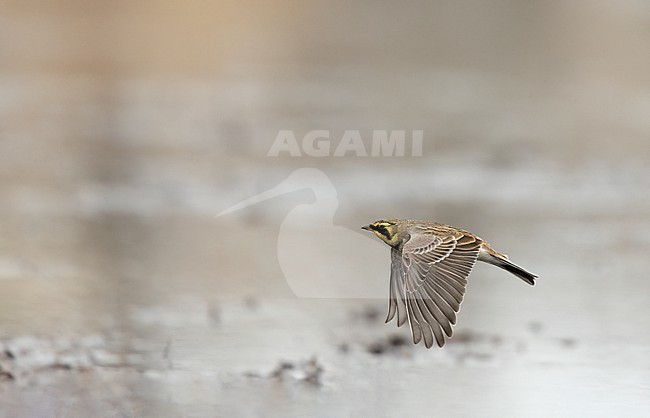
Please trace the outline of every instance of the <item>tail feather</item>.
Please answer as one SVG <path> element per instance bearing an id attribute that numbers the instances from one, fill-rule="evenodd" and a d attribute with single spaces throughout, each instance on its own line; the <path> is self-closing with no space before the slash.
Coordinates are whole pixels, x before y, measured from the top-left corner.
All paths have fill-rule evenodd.
<path id="1" fill-rule="evenodd" d="M 524 281 L 533 287 L 535 284 L 535 280 L 538 276 L 535 275 L 507 260 L 499 260 L 499 262 L 493 264 L 511 273 Z"/>
<path id="2" fill-rule="evenodd" d="M 511 273 L 530 285 L 533 286 L 535 285 L 535 280 L 538 276 L 529 272 L 521 267 L 509 261 L 505 256 L 501 257 L 494 254 L 485 254 L 485 257 L 479 257 L 480 260 L 501 268 Z"/>

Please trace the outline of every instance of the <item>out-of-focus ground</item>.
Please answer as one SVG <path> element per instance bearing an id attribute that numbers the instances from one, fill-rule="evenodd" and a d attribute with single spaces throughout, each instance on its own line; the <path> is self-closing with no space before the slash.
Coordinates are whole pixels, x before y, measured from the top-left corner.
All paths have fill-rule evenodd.
<path id="1" fill-rule="evenodd" d="M 187 4 L 167 1 L 104 4 L 70 1 L 39 3 L 7 1 L 0 18 L 0 416 L 384 416 L 408 415 L 463 416 L 647 416 L 650 411 L 650 88 L 650 7 L 647 2 L 427 2 L 408 4 L 365 2 L 223 2 Z M 473 272 L 454 337 L 443 350 L 411 345 L 407 329 L 384 324 L 385 299 L 304 299 L 293 296 L 277 256 L 282 221 L 297 204 L 319 205 L 319 190 L 303 189 L 215 219 L 222 209 L 277 185 L 301 166 L 321 170 L 334 185 L 339 205 L 333 219 L 341 234 L 319 224 L 304 227 L 314 238 L 288 248 L 299 261 L 322 263 L 326 253 L 356 284 L 388 293 L 389 252 L 357 228 L 382 217 L 437 219 L 475 232 L 541 277 L 535 289 L 490 266 L 478 265 Z M 280 129 L 291 129 L 299 136 L 312 129 L 329 129 L 334 147 L 345 130 L 359 129 L 369 147 L 373 129 L 424 130 L 423 157 L 266 157 Z M 344 248 L 352 241 L 368 243 L 363 260 Z M 300 236 L 284 230 L 285 243 Z"/>

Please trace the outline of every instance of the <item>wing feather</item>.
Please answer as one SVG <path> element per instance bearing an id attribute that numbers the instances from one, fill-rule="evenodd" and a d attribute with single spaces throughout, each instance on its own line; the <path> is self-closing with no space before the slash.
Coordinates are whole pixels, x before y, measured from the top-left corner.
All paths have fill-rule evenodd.
<path id="1" fill-rule="evenodd" d="M 426 347 L 430 348 L 434 341 L 441 347 L 445 344 L 445 337 L 451 337 L 465 292 L 468 276 L 477 260 L 481 240 L 474 236 L 458 232 L 441 236 L 424 231 L 412 235 L 400 251 L 394 248 L 391 253 L 392 259 L 389 306 L 386 322 L 391 321 L 397 314 L 397 323 L 399 327 L 408 320 L 415 345 L 423 340 Z"/>
<path id="2" fill-rule="evenodd" d="M 436 317 L 437 322 L 442 323 L 446 322 L 450 324 L 448 327 L 442 327 L 450 338 L 452 334 L 452 329 L 450 325 L 456 324 L 456 313 L 450 304 L 434 289 L 430 283 L 425 282 L 424 288 L 430 299 L 425 299 L 425 301 L 430 300 L 431 302 L 426 304 L 430 309 L 430 311 L 434 312 L 434 307 L 447 319 L 445 320 L 437 316 Z"/>
<path id="3" fill-rule="evenodd" d="M 411 298 L 406 299 L 406 304 L 408 311 L 409 324 L 413 337 L 414 344 L 418 344 L 422 339 L 424 334 L 425 345 L 427 344 L 427 340 L 431 338 L 425 332 L 425 331 L 420 324 L 425 322 L 420 315 L 414 300 Z M 426 331 L 431 331 L 427 326 Z"/>
<path id="4" fill-rule="evenodd" d="M 398 326 L 402 326 L 406 322 L 407 318 L 404 289 L 404 267 L 401 254 L 398 250 L 392 248 L 391 255 L 392 261 L 391 268 L 390 289 L 389 310 L 386 322 L 390 322 L 397 312 L 397 320 Z"/>
<path id="5" fill-rule="evenodd" d="M 427 283 L 429 287 L 433 288 L 435 291 L 445 302 L 452 310 L 454 313 L 459 310 L 460 302 L 453 296 L 439 283 Z M 461 300 L 462 302 L 462 297 Z"/>

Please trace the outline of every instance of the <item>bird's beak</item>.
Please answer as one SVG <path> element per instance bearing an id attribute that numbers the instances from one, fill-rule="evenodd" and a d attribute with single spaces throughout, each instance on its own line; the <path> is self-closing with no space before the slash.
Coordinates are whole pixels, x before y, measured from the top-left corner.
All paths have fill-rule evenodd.
<path id="1" fill-rule="evenodd" d="M 369 231 L 371 231 L 371 229 L 369 225 L 365 226 L 362 226 L 361 229 Z"/>

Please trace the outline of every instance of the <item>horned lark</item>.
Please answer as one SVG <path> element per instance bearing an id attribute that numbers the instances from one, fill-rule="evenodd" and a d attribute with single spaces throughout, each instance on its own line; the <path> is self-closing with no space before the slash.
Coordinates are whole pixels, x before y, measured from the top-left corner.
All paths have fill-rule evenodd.
<path id="1" fill-rule="evenodd" d="M 373 233 L 391 247 L 392 264 L 391 268 L 389 308 L 386 322 L 390 322 L 397 313 L 397 325 L 401 326 L 408 320 L 414 343 L 418 344 L 423 338 L 426 347 L 430 348 L 433 344 L 434 338 L 439 348 L 445 344 L 445 337 L 451 337 L 466 287 L 468 276 L 477 260 L 497 266 L 513 274 L 530 285 L 534 285 L 537 276 L 509 261 L 507 256 L 492 249 L 489 244 L 474 234 L 451 226 L 429 221 L 389 219 L 377 221 L 361 228 Z"/>

